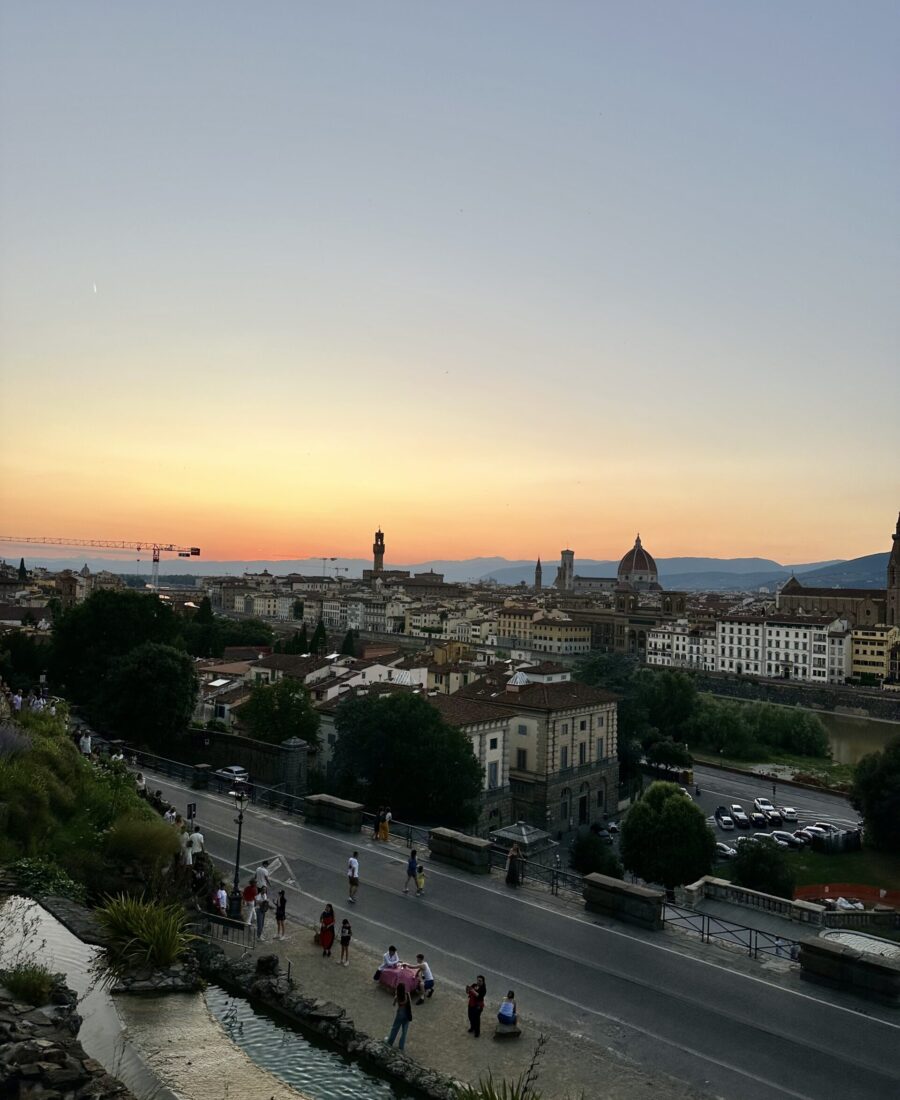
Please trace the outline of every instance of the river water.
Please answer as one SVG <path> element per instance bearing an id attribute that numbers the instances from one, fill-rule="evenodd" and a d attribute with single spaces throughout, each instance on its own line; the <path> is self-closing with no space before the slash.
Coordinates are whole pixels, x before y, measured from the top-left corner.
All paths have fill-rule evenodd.
<path id="1" fill-rule="evenodd" d="M 864 755 L 882 750 L 892 738 L 900 736 L 900 723 L 891 721 L 819 711 L 814 711 L 821 719 L 827 731 L 833 759 L 837 763 L 855 765 Z"/>

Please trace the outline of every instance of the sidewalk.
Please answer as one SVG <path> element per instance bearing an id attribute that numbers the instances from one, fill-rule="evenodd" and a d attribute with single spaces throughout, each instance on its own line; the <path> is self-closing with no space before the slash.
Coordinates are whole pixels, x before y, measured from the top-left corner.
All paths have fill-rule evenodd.
<path id="1" fill-rule="evenodd" d="M 547 1041 L 539 1063 L 537 1088 L 547 1100 L 591 1100 L 600 1095 L 621 1100 L 657 1100 L 661 1095 L 674 1100 L 695 1100 L 704 1095 L 666 1076 L 649 1074 L 634 1065 L 612 1047 L 604 1047 L 580 1035 L 570 1034 L 550 1022 L 530 1018 L 526 1005 L 520 1020 L 523 1033 L 519 1039 L 494 1041 L 495 1002 L 499 1003 L 501 990 L 491 990 L 479 1040 L 467 1033 L 466 998 L 463 989 L 443 985 L 437 973 L 435 994 L 422 1005 L 414 1005 L 405 1054 L 425 1067 L 473 1085 L 490 1071 L 496 1080 L 516 1078 L 527 1068 L 540 1033 Z M 290 961 L 293 979 L 302 993 L 344 1006 L 357 1028 L 376 1039 L 386 1036 L 394 1014 L 390 993 L 371 979 L 382 956 L 355 941 L 351 947 L 350 967 L 339 966 L 337 942 L 331 958 L 322 958 L 321 949 L 313 943 L 313 927 L 289 923 L 285 941 L 265 940 L 258 952 L 278 954 L 285 969 Z"/>

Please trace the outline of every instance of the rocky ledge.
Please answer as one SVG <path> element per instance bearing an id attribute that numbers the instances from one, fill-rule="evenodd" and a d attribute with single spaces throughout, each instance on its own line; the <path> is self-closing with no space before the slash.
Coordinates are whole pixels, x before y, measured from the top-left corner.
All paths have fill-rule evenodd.
<path id="1" fill-rule="evenodd" d="M 82 1020 L 76 1011 L 77 996 L 59 980 L 51 991 L 51 1003 L 38 1008 L 16 1001 L 5 987 L 0 986 L 0 1096 L 50 1100 L 133 1100 L 132 1096 L 122 1084 L 108 1075 L 100 1064 L 86 1055 L 76 1037 Z"/>
<path id="2" fill-rule="evenodd" d="M 303 996 L 293 981 L 280 971 L 279 958 L 274 955 L 230 961 L 219 946 L 203 943 L 196 950 L 202 974 L 211 981 L 262 1005 L 297 1026 L 298 1030 L 314 1032 L 363 1062 L 367 1068 L 396 1081 L 428 1100 L 454 1100 L 457 1094 L 454 1080 L 424 1068 L 398 1050 L 357 1030 L 345 1009 L 331 1002 Z"/>

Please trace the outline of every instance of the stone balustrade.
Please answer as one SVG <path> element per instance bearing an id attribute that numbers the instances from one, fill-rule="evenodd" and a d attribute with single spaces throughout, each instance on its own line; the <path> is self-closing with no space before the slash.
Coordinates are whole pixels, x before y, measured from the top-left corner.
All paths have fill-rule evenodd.
<path id="1" fill-rule="evenodd" d="M 663 929 L 664 891 L 635 885 L 604 875 L 593 873 L 584 877 L 584 892 L 586 908 L 590 911 L 602 913 L 612 918 L 653 930 Z"/>
<path id="2" fill-rule="evenodd" d="M 491 867 L 491 842 L 486 839 L 475 837 L 447 828 L 438 828 L 431 830 L 429 843 L 431 859 L 436 862 L 443 862 L 475 874 L 489 875 Z"/>
<path id="3" fill-rule="evenodd" d="M 360 833 L 362 826 L 364 808 L 362 804 L 342 799 L 326 794 L 307 795 L 304 801 L 304 816 L 307 824 L 315 824 L 349 833 Z"/>

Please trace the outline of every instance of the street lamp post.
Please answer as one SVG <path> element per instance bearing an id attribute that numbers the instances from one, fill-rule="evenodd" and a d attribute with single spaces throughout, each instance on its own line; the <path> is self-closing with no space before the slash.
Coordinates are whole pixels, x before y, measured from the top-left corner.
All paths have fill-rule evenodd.
<path id="1" fill-rule="evenodd" d="M 247 794 L 239 788 L 228 792 L 234 799 L 238 815 L 235 819 L 238 828 L 237 837 L 233 884 L 233 888 L 229 898 L 228 917 L 234 920 L 241 920 L 241 893 L 239 885 L 242 830 L 244 817 L 243 812 L 245 803 L 247 799 Z"/>

